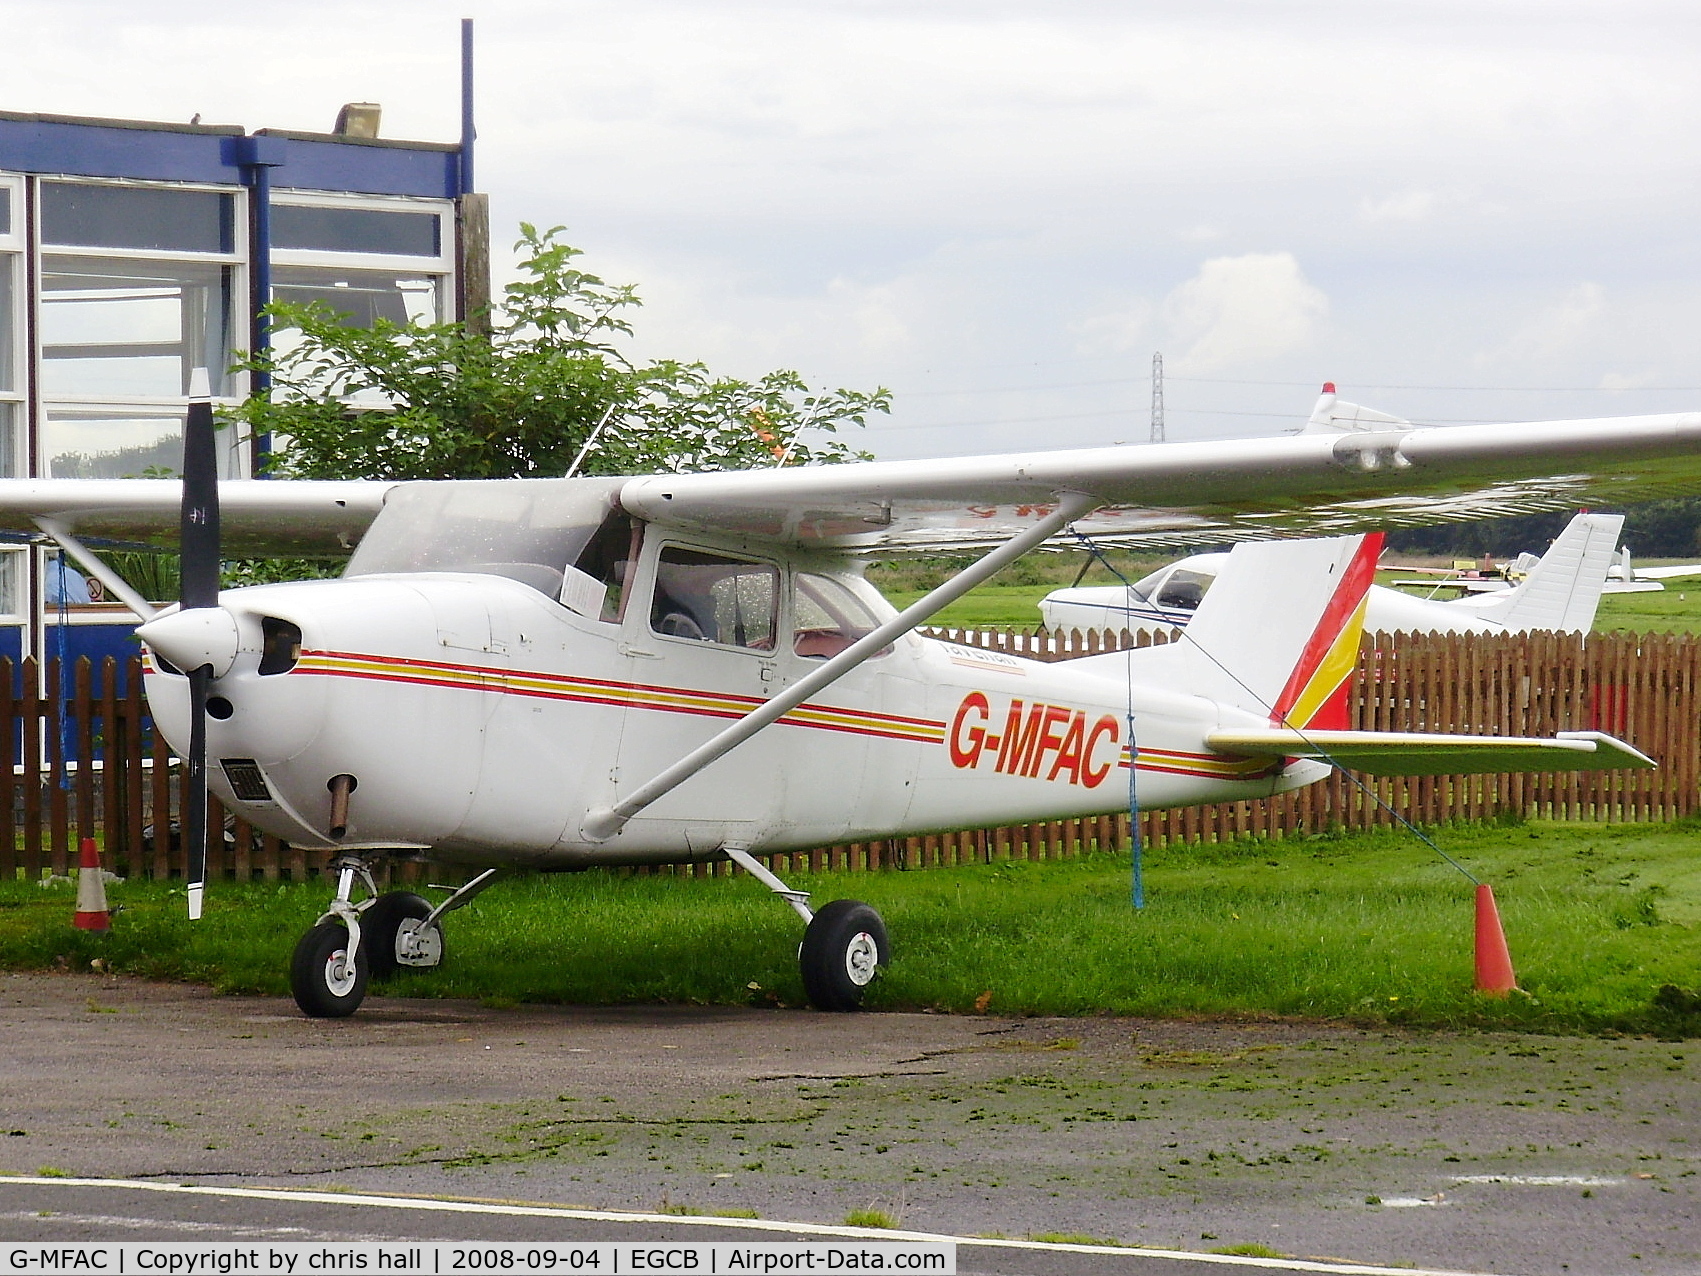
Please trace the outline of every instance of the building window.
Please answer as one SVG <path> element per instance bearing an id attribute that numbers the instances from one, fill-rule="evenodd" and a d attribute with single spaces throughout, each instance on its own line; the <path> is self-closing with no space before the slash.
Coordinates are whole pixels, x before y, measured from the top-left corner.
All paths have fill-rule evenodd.
<path id="1" fill-rule="evenodd" d="M 453 206 L 448 201 L 436 200 L 317 195 L 282 191 L 275 193 L 272 211 L 273 297 L 302 304 L 320 302 L 342 316 L 349 326 L 369 327 L 380 318 L 399 325 L 437 322 L 449 317 L 452 301 Z M 274 338 L 280 347 L 288 346 L 287 332 Z"/>
<path id="2" fill-rule="evenodd" d="M 45 477 L 95 479 L 163 477 L 177 476 L 181 470 L 185 408 L 181 406 L 78 407 L 48 405 L 43 424 L 43 434 L 50 440 Z M 238 477 L 226 468 L 225 477 Z M 227 439 L 225 453 L 231 450 Z"/>
<path id="3" fill-rule="evenodd" d="M 273 208 L 272 239 L 273 249 L 317 251 L 436 258 L 442 254 L 442 218 L 439 212 L 337 205 L 279 203 Z"/>
<path id="4" fill-rule="evenodd" d="M 325 267 L 276 266 L 273 277 L 274 298 L 299 304 L 322 303 L 343 318 L 344 326 L 370 327 L 380 318 L 401 326 L 411 323 L 436 323 L 444 314 L 443 278 L 415 271 L 380 271 Z"/>
<path id="5" fill-rule="evenodd" d="M 206 254 L 229 254 L 235 252 L 235 194 L 168 187 L 106 185 L 45 181 L 41 184 L 40 205 L 43 243 L 65 246 Z"/>
<path id="6" fill-rule="evenodd" d="M 28 575 L 28 549 L 17 546 L 0 546 L 0 623 L 16 624 L 28 614 L 24 596 L 24 585 Z M 0 654 L 11 654 L 11 649 L 0 649 Z"/>
<path id="7" fill-rule="evenodd" d="M 230 360 L 229 337 L 234 267 L 217 263 L 145 261 L 43 254 L 41 274 L 42 389 L 47 396 L 180 397 L 187 393 L 191 369 L 205 366 L 218 385 Z"/>
<path id="8" fill-rule="evenodd" d="M 236 229 L 245 213 L 241 192 L 170 185 L 44 179 L 38 186 L 40 381 L 38 474 L 54 477 L 114 478 L 174 474 L 180 471 L 184 402 L 193 368 L 206 367 L 216 396 L 228 398 L 240 391 L 229 376 L 237 324 L 243 325 L 244 262 Z M 241 478 L 247 470 L 234 430 L 221 435 L 221 474 Z"/>

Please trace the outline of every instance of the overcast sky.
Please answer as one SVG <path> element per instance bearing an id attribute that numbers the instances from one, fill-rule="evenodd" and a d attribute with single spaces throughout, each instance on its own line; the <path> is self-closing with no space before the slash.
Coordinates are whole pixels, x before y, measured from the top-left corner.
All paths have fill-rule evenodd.
<path id="1" fill-rule="evenodd" d="M 537 0 L 298 0 L 278 5 L 0 0 L 0 109 L 327 130 L 345 100 L 380 101 L 386 137 L 457 139 L 459 17 L 478 21 L 478 186 L 490 194 L 497 240 L 510 241 L 519 220 L 566 225 L 592 271 L 641 286 L 638 354 L 700 359 L 737 376 L 794 366 L 813 383 L 893 389 L 896 407 L 866 439 L 881 457 L 936 455 L 1146 440 L 1152 352 L 1164 352 L 1170 439 L 1270 434 L 1299 424 L 1326 378 L 1348 398 L 1426 421 L 1525 419 L 1701 408 L 1701 5 L 1631 0 L 1395 0 L 980 3 L 946 0 Z"/>

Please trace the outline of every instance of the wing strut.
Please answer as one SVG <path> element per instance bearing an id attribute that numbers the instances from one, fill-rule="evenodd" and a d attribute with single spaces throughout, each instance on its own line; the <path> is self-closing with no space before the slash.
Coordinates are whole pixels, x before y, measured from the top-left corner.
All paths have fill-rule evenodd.
<path id="1" fill-rule="evenodd" d="M 610 808 L 589 813 L 581 829 L 582 838 L 600 843 L 615 835 L 629 819 L 753 735 L 834 682 L 897 639 L 930 619 L 934 614 L 1098 505 L 1099 499 L 1081 492 L 1061 493 L 1057 507 L 1038 522 L 995 549 L 777 695 L 726 728 Z"/>
<path id="2" fill-rule="evenodd" d="M 146 601 L 105 563 L 96 556 L 60 521 L 42 515 L 33 520 L 38 526 L 81 566 L 98 580 L 145 623 L 157 616 L 157 610 Z"/>

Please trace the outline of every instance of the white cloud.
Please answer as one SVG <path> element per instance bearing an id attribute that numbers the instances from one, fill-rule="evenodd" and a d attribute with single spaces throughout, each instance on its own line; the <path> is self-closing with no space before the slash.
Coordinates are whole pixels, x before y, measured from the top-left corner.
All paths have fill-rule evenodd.
<path id="1" fill-rule="evenodd" d="M 1584 353 L 1600 332 L 1607 307 L 1605 290 L 1597 282 L 1583 282 L 1572 287 L 1557 301 L 1543 307 L 1514 330 L 1503 345 L 1480 356 L 1479 366 L 1507 365 L 1540 367 Z"/>
<path id="2" fill-rule="evenodd" d="M 1426 190 L 1411 190 L 1376 200 L 1366 197 L 1360 201 L 1359 210 L 1361 218 L 1368 222 L 1413 223 L 1427 220 L 1437 209 L 1438 198 L 1434 192 Z"/>
<path id="3" fill-rule="evenodd" d="M 1077 349 L 1084 355 L 1116 354 L 1149 347 L 1154 338 L 1153 330 L 1157 307 L 1149 299 L 1137 298 L 1070 324 L 1070 330 L 1078 336 Z"/>
<path id="4" fill-rule="evenodd" d="M 1166 345 L 1180 349 L 1172 364 L 1177 373 L 1199 374 L 1247 363 L 1257 363 L 1304 349 L 1314 341 L 1328 312 L 1328 300 L 1322 292 L 1306 280 L 1295 257 L 1288 252 L 1209 258 L 1196 275 L 1166 296 L 1161 309 Z"/>

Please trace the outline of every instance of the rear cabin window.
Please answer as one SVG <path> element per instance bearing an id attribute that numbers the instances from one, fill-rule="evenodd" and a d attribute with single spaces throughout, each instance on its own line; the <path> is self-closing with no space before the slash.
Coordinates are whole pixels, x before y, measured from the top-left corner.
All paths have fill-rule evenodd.
<path id="1" fill-rule="evenodd" d="M 877 627 L 877 622 L 865 603 L 842 582 L 827 576 L 811 573 L 799 573 L 795 576 L 793 599 L 793 649 L 799 657 L 828 659 L 844 650 Z"/>

